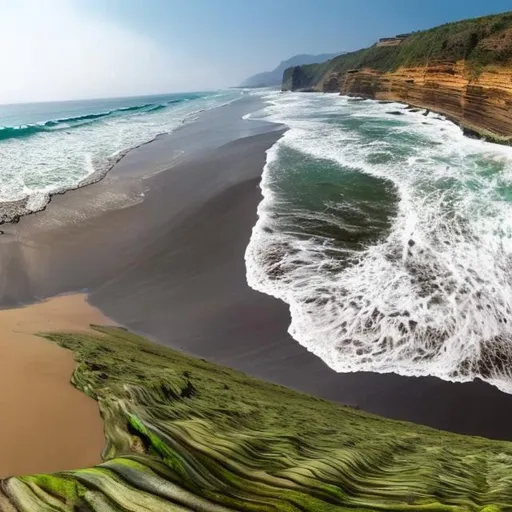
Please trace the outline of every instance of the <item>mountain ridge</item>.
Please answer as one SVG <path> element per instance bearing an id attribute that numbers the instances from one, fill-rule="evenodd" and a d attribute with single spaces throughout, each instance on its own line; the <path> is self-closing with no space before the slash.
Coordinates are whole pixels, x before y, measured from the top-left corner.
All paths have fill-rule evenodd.
<path id="1" fill-rule="evenodd" d="M 248 78 L 242 82 L 241 87 L 248 87 L 278 86 L 281 84 L 283 77 L 283 72 L 289 67 L 301 65 L 321 63 L 332 59 L 344 53 L 345 52 L 338 52 L 336 53 L 327 53 L 315 55 L 311 54 L 301 54 L 295 55 L 286 60 L 282 61 L 278 66 L 271 71 L 260 72 Z"/>

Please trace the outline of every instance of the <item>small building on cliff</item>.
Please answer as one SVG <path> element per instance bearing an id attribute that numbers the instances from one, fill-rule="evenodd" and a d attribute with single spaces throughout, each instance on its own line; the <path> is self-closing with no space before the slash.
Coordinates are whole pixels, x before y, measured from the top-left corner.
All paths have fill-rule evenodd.
<path id="1" fill-rule="evenodd" d="M 376 44 L 377 47 L 390 46 L 397 46 L 401 44 L 404 40 L 408 38 L 411 34 L 400 34 L 393 37 L 381 38 Z"/>

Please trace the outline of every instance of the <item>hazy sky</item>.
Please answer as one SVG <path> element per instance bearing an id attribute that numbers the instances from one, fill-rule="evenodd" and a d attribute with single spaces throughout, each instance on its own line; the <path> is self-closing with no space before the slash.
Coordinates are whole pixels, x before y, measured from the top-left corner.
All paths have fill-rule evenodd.
<path id="1" fill-rule="evenodd" d="M 358 49 L 371 44 L 378 38 L 437 25 L 445 22 L 512 9 L 512 0 L 182 0 L 0 0 L 0 103 L 118 96 L 211 89 L 238 84 L 249 75 L 274 68 L 280 61 L 299 53 L 319 53 Z"/>

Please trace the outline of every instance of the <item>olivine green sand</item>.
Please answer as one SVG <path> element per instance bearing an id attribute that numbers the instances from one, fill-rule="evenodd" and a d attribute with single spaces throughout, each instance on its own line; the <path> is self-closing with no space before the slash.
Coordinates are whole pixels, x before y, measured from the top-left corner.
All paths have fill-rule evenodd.
<path id="1" fill-rule="evenodd" d="M 72 380 L 75 386 L 98 401 L 105 423 L 106 445 L 103 455 L 105 462 L 97 467 L 54 474 L 4 479 L 0 490 L 0 511 L 182 511 L 323 511 L 340 510 L 479 511 L 492 512 L 512 510 L 512 444 L 446 433 L 423 427 L 384 419 L 250 378 L 238 372 L 208 363 L 151 343 L 120 328 L 93 327 L 92 333 L 44 335 L 48 339 L 73 351 L 78 364 Z"/>

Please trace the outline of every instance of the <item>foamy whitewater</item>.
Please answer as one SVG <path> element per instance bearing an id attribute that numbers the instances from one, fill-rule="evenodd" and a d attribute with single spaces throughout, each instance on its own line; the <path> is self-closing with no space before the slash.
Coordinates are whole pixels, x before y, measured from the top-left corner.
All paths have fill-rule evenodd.
<path id="1" fill-rule="evenodd" d="M 84 185 L 102 177 L 118 159 L 130 149 L 151 140 L 160 134 L 171 132 L 185 122 L 192 120 L 199 111 L 216 107 L 234 100 L 240 96 L 240 91 L 217 91 L 209 93 L 193 93 L 127 98 L 0 106 L 0 215 L 8 203 L 20 202 L 24 205 L 17 209 L 25 212 L 38 210 L 45 206 L 51 194 Z"/>
<path id="2" fill-rule="evenodd" d="M 266 109 L 250 116 L 285 123 L 290 129 L 269 151 L 261 185 L 263 198 L 258 210 L 259 218 L 246 253 L 247 275 L 250 287 L 284 300 L 290 307 L 292 320 L 289 332 L 300 343 L 338 372 L 369 371 L 415 376 L 430 375 L 451 381 L 468 381 L 478 377 L 512 394 L 512 149 L 465 137 L 457 126 L 434 113 L 407 111 L 405 105 L 347 98 L 335 95 L 265 92 Z"/>

